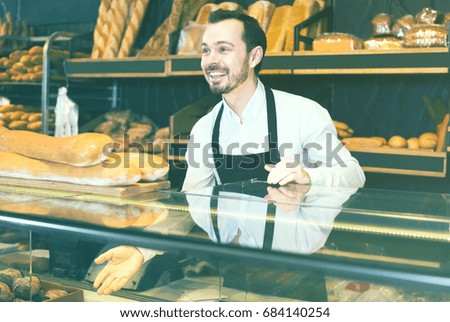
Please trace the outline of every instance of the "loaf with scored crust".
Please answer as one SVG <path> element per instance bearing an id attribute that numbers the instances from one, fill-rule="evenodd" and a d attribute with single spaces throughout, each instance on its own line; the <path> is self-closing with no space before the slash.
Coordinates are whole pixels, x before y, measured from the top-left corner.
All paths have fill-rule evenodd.
<path id="1" fill-rule="evenodd" d="M 113 18 L 110 22 L 110 26 L 108 36 L 105 47 L 103 51 L 102 58 L 113 58 L 117 57 L 123 35 L 128 18 L 131 0 L 114 0 L 111 5 L 111 9 L 113 13 Z"/>
<path id="2" fill-rule="evenodd" d="M 99 7 L 97 20 L 93 36 L 93 47 L 91 55 L 92 58 L 101 58 L 102 51 L 106 42 L 107 34 L 107 29 L 104 28 L 107 23 L 107 15 L 111 5 L 112 0 L 102 0 Z"/>
<path id="3" fill-rule="evenodd" d="M 62 163 L 80 167 L 98 164 L 105 160 L 108 156 L 108 152 L 112 146 L 113 142 L 112 138 L 106 135 L 97 133 L 85 133 L 67 137 L 54 137 L 42 134 L 26 131 L 16 130 L 12 131 L 4 127 L 0 127 L 0 151 L 15 153 L 29 157 L 54 162 Z"/>
<path id="4" fill-rule="evenodd" d="M 148 6 L 149 0 L 133 0 L 132 6 L 132 10 L 130 11 L 129 20 L 124 33 L 120 46 L 117 57 L 121 58 L 128 57 L 137 37 Z"/>
<path id="5" fill-rule="evenodd" d="M 251 16 L 257 20 L 260 26 L 264 31 L 265 32 L 267 32 L 268 27 L 274 11 L 275 9 L 275 5 L 269 1 L 257 1 L 255 2 L 249 6 L 247 15 Z"/>
<path id="6" fill-rule="evenodd" d="M 288 5 L 284 5 L 276 8 L 272 16 L 271 21 L 268 28 L 267 35 L 267 53 L 272 53 L 279 52 L 283 51 L 289 22 L 292 11 L 292 6 Z"/>

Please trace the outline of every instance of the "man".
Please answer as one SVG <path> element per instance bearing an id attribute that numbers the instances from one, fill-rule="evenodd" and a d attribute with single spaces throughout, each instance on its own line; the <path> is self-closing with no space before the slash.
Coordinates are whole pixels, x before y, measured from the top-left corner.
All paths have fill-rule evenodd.
<path id="1" fill-rule="evenodd" d="M 187 153 L 188 169 L 183 187 L 183 191 L 236 181 L 255 178 L 266 181 L 270 184 L 284 185 L 290 182 L 309 184 L 363 187 L 365 180 L 364 174 L 358 163 L 338 141 L 335 130 L 328 112 L 316 103 L 303 97 L 269 89 L 260 82 L 257 76 L 261 66 L 266 47 L 266 39 L 263 31 L 252 17 L 232 11 L 218 10 L 210 13 L 208 25 L 203 36 L 203 52 L 201 65 L 206 79 L 213 92 L 222 94 L 223 100 L 208 114 L 197 122 L 192 131 Z M 94 284 L 100 294 L 110 294 L 122 288 L 137 271 L 145 259 L 153 256 L 158 252 L 127 246 L 119 246 L 99 256 L 95 261 L 98 264 L 108 261 L 107 265 L 97 277 Z M 286 196 L 277 196 L 275 191 L 269 187 L 268 192 L 271 199 L 283 200 Z"/>
<path id="2" fill-rule="evenodd" d="M 271 89 L 263 85 L 258 77 L 266 47 L 266 37 L 256 20 L 246 15 L 232 11 L 217 10 L 210 14 L 208 24 L 203 37 L 201 67 L 212 92 L 222 95 L 222 101 L 217 104 L 212 111 L 197 122 L 192 131 L 187 154 L 188 169 L 182 190 L 186 191 L 236 181 L 256 178 L 272 184 L 284 185 L 288 183 L 331 185 L 362 187 L 365 181 L 365 176 L 358 163 L 340 143 L 328 112 L 317 103 L 303 97 Z"/>

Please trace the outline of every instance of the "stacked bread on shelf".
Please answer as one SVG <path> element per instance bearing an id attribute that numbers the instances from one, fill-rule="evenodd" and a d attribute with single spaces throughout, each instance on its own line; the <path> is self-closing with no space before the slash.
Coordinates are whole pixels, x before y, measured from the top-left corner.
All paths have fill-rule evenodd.
<path id="1" fill-rule="evenodd" d="M 6 57 L 0 58 L 0 71 L 3 70 L 0 74 L 0 81 L 10 81 L 33 82 L 41 82 L 43 74 L 42 69 L 42 52 L 43 50 L 41 46 L 34 46 L 27 50 L 17 50 L 12 52 Z"/>
<path id="2" fill-rule="evenodd" d="M 176 51 L 178 55 L 195 54 L 201 54 L 201 47 L 203 34 L 205 30 L 209 15 L 212 12 L 219 9 L 235 11 L 244 12 L 244 10 L 239 4 L 232 2 L 223 2 L 219 4 L 208 3 L 204 5 L 200 8 L 199 12 L 195 21 L 190 21 L 182 30 L 181 29 Z"/>
<path id="3" fill-rule="evenodd" d="M 67 137 L 54 137 L 27 131 L 12 131 L 0 126 L 0 177 L 7 177 L 20 179 L 41 180 L 96 186 L 124 186 L 133 184 L 143 179 L 147 180 L 161 178 L 168 172 L 168 164 L 159 156 L 149 156 L 137 165 L 132 160 L 127 162 L 112 152 L 113 144 L 112 138 L 106 135 L 97 133 L 85 133 Z"/>
<path id="4" fill-rule="evenodd" d="M 42 114 L 39 107 L 27 106 L 19 104 L 9 104 L 0 106 L 0 126 L 6 127 L 12 130 L 19 130 L 40 131 L 42 127 Z"/>
<path id="5" fill-rule="evenodd" d="M 190 21 L 193 21 L 202 6 L 213 1 L 211 0 L 174 0 L 172 6 L 171 12 L 169 16 L 156 31 L 153 36 L 149 39 L 142 50 L 138 51 L 137 57 L 162 56 L 170 55 L 169 45 L 170 47 L 170 34 L 182 29 L 189 24 Z"/>
<path id="6" fill-rule="evenodd" d="M 91 55 L 92 58 L 103 58 L 128 57 L 133 48 L 136 39 L 142 22 L 146 12 L 149 0 L 102 0 L 99 7 L 98 16 L 94 33 L 94 40 L 93 49 Z"/>
<path id="7" fill-rule="evenodd" d="M 338 137 L 347 148 L 351 150 L 358 150 L 362 148 L 390 148 L 399 149 L 418 150 L 420 149 L 440 152 L 444 150 L 445 137 L 443 137 L 449 120 L 449 114 L 447 114 L 442 121 L 442 122 L 437 128 L 437 133 L 433 132 L 427 132 L 423 133 L 418 137 L 413 137 L 406 139 L 399 135 L 394 135 L 387 140 L 386 138 L 378 136 L 366 137 L 362 137 L 354 136 L 354 131 L 346 123 L 333 120 L 333 123 L 337 131 Z"/>

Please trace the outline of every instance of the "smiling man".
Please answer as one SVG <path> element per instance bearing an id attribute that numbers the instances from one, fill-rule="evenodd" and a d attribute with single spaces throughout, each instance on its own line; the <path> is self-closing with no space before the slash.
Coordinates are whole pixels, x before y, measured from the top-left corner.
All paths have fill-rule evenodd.
<path id="1" fill-rule="evenodd" d="M 212 111 L 198 121 L 192 130 L 186 158 L 188 165 L 183 191 L 254 178 L 273 184 L 283 185 L 292 182 L 304 184 L 339 185 L 343 186 L 362 187 L 365 181 L 365 176 L 356 159 L 340 144 L 329 113 L 317 103 L 306 98 L 277 90 L 273 90 L 263 84 L 258 77 L 266 47 L 266 36 L 256 20 L 247 15 L 233 11 L 216 10 L 210 14 L 208 24 L 203 37 L 201 66 L 212 93 L 222 94 L 222 101 L 217 104 Z"/>

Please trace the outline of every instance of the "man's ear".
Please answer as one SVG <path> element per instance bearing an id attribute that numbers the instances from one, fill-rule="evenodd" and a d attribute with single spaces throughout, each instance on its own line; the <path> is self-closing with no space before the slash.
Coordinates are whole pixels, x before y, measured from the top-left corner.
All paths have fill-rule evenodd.
<path id="1" fill-rule="evenodd" d="M 263 50 L 261 46 L 256 46 L 258 47 L 253 48 L 250 53 L 250 62 L 249 60 L 250 66 L 251 68 L 255 68 L 261 61 L 263 57 Z"/>

